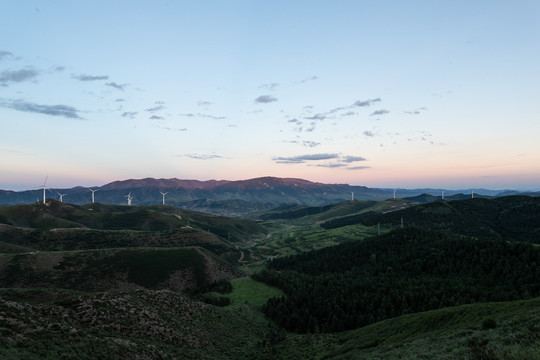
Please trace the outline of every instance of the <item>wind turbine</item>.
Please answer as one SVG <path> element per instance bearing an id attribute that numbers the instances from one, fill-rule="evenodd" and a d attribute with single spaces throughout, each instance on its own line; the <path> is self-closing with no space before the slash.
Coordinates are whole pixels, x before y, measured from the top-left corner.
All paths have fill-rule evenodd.
<path id="1" fill-rule="evenodd" d="M 61 204 L 63 201 L 63 196 L 65 196 L 68 194 L 61 194 L 58 192 L 56 193 L 60 196 L 59 197 Z"/>
<path id="2" fill-rule="evenodd" d="M 94 193 L 98 191 L 100 189 L 94 189 L 96 190 L 90 189 L 88 190 L 92 192 L 92 203 L 94 203 L 94 198 L 95 200 Z"/>
<path id="3" fill-rule="evenodd" d="M 444 200 L 444 189 L 442 192 L 442 200 Z"/>
<path id="4" fill-rule="evenodd" d="M 47 175 L 43 185 L 43 201 L 44 205 L 46 201 L 46 182 L 48 178 L 48 175 Z"/>
<path id="5" fill-rule="evenodd" d="M 351 200 L 354 201 L 354 192 L 351 192 Z"/>
<path id="6" fill-rule="evenodd" d="M 131 197 L 131 193 L 130 193 L 126 196 L 125 197 L 127 198 L 128 206 L 131 206 L 131 204 L 133 197 Z"/>
<path id="7" fill-rule="evenodd" d="M 165 205 L 165 195 L 167 194 L 166 192 L 164 193 L 160 191 L 160 192 L 162 195 L 162 205 Z"/>
<path id="8" fill-rule="evenodd" d="M 393 199 L 397 198 L 396 197 L 396 190 L 394 187 L 393 192 Z"/>

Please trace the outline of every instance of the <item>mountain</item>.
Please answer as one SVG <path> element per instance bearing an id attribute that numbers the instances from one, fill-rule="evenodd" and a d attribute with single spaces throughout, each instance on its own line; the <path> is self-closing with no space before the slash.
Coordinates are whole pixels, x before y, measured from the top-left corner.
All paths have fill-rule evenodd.
<path id="1" fill-rule="evenodd" d="M 301 204 L 311 206 L 319 206 L 349 200 L 353 191 L 356 199 L 369 199 L 382 200 L 391 196 L 388 191 L 344 184 L 324 184 L 301 179 L 268 177 L 237 181 L 215 180 L 206 181 L 171 179 L 155 179 L 151 178 L 117 181 L 98 187 L 93 187 L 96 202 L 107 204 L 127 204 L 126 197 L 129 193 L 133 197 L 132 205 L 154 205 L 161 204 L 163 199 L 161 192 L 166 193 L 165 200 L 167 204 L 199 211 L 234 216 L 264 211 L 286 204 Z M 26 204 L 42 201 L 43 193 L 40 189 L 17 192 L 0 190 L 0 204 L 5 205 Z M 48 197 L 58 198 L 57 193 L 66 194 L 63 200 L 69 203 L 81 205 L 91 202 L 92 197 L 89 188 L 76 187 L 69 189 L 55 189 L 46 193 Z"/>
<path id="2" fill-rule="evenodd" d="M 132 205 L 157 205 L 162 203 L 163 198 L 160 192 L 165 193 L 166 204 L 198 211 L 230 216 L 243 216 L 254 213 L 266 211 L 280 206 L 293 204 L 318 207 L 350 200 L 354 191 L 354 200 L 368 200 L 377 201 L 389 199 L 394 197 L 405 198 L 411 201 L 423 203 L 440 200 L 444 190 L 446 200 L 451 200 L 468 198 L 471 191 L 475 192 L 475 197 L 488 196 L 499 196 L 498 194 L 509 194 L 510 190 L 501 191 L 481 189 L 455 190 L 431 189 L 390 189 L 370 188 L 363 186 L 353 186 L 346 184 L 327 184 L 294 178 L 262 177 L 252 179 L 235 181 L 221 180 L 211 180 L 205 181 L 193 180 L 144 178 L 115 181 L 101 186 L 92 187 L 95 192 L 95 201 L 104 204 L 127 204 L 127 195 L 132 196 Z M 28 204 L 43 201 L 43 189 L 22 191 L 0 190 L 0 205 Z M 46 197 L 58 199 L 59 193 L 64 194 L 63 201 L 73 204 L 81 205 L 90 203 L 92 198 L 90 188 L 78 187 L 64 189 L 54 188 L 46 193 Z M 539 192 L 527 194 L 533 196 L 540 196 Z"/>

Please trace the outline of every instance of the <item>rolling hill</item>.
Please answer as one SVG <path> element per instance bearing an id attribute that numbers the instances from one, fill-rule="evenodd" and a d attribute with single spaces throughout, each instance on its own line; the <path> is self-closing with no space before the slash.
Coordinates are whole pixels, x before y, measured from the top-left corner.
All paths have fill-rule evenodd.
<path id="1" fill-rule="evenodd" d="M 488 199 L 479 198 L 454 201 L 439 201 L 384 213 L 380 211 L 374 211 L 346 216 L 324 222 L 321 226 L 327 229 L 336 228 L 359 223 L 373 227 L 379 223 L 383 226 L 396 228 L 400 226 L 402 218 L 405 226 L 415 226 L 432 229 L 443 230 L 458 234 L 488 238 L 504 239 L 510 241 L 520 241 L 540 243 L 540 198 L 524 196 L 509 196 L 500 198 Z"/>

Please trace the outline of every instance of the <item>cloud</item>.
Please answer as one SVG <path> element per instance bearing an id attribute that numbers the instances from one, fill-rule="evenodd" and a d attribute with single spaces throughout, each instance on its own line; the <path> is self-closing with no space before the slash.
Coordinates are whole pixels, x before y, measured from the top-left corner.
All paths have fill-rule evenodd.
<path id="1" fill-rule="evenodd" d="M 114 82 L 109 82 L 104 85 L 106 85 L 117 89 L 123 91 L 125 86 L 127 86 L 127 84 L 118 84 Z"/>
<path id="2" fill-rule="evenodd" d="M 304 146 L 312 148 L 313 147 L 319 146 L 320 144 L 319 142 L 309 141 L 304 141 L 302 142 Z"/>
<path id="3" fill-rule="evenodd" d="M 326 119 L 327 117 L 326 115 L 322 114 L 315 114 L 315 115 L 307 117 L 303 117 L 306 119 L 310 120 L 314 120 L 321 121 Z"/>
<path id="4" fill-rule="evenodd" d="M 108 75 L 104 75 L 96 76 L 81 74 L 83 75 L 72 75 L 73 78 L 82 81 L 91 81 L 104 80 L 108 80 L 109 76 Z M 118 86 L 120 86 L 119 90 L 123 90 L 124 85 L 120 85 L 113 83 L 107 83 L 107 85 L 112 86 L 118 88 Z"/>
<path id="5" fill-rule="evenodd" d="M 264 84 L 260 86 L 259 87 L 259 88 L 271 90 L 275 90 L 281 84 L 277 83 L 270 83 L 268 84 Z"/>
<path id="6" fill-rule="evenodd" d="M 65 71 L 66 67 L 64 66 L 58 66 L 54 68 L 55 71 L 60 72 Z"/>
<path id="7" fill-rule="evenodd" d="M 38 71 L 30 69 L 22 69 L 20 70 L 7 70 L 0 73 L 0 81 L 5 82 L 11 81 L 12 82 L 21 82 L 31 80 L 36 77 L 39 73 Z"/>
<path id="8" fill-rule="evenodd" d="M 20 111 L 27 112 L 43 114 L 53 116 L 59 116 L 74 119 L 82 119 L 79 115 L 77 109 L 73 107 L 64 105 L 44 105 L 36 104 L 19 100 L 0 100 L 0 106 Z"/>
<path id="9" fill-rule="evenodd" d="M 316 76 L 311 76 L 311 77 L 301 80 L 300 83 L 306 83 L 306 82 L 318 80 L 318 77 Z"/>
<path id="10" fill-rule="evenodd" d="M 159 127 L 159 128 L 169 131 L 175 131 L 180 132 L 187 131 L 187 128 L 177 128 L 163 127 Z"/>
<path id="11" fill-rule="evenodd" d="M 153 115 L 148 119 L 155 120 L 163 120 L 164 118 L 165 117 L 154 115 Z"/>
<path id="12" fill-rule="evenodd" d="M 333 163 L 331 164 L 311 164 L 307 166 L 311 166 L 320 167 L 331 168 L 336 168 L 343 167 L 347 166 L 347 165 L 339 163 Z"/>
<path id="13" fill-rule="evenodd" d="M 362 107 L 370 106 L 370 105 L 375 102 L 379 102 L 382 100 L 379 98 L 374 98 L 376 99 L 360 100 L 356 101 L 353 105 L 353 106 Z"/>
<path id="14" fill-rule="evenodd" d="M 181 155 L 179 156 L 184 156 L 193 159 L 200 160 L 204 160 L 219 159 L 224 157 L 218 155 L 212 154 L 208 155 L 204 154 L 184 154 L 186 155 Z"/>
<path id="15" fill-rule="evenodd" d="M 145 111 L 150 112 L 154 112 L 159 111 L 164 109 L 166 107 L 163 105 L 160 105 L 146 109 L 145 110 Z"/>
<path id="16" fill-rule="evenodd" d="M 3 60 L 4 58 L 13 57 L 13 54 L 11 52 L 3 50 L 0 50 L 0 60 Z"/>
<path id="17" fill-rule="evenodd" d="M 328 160 L 340 158 L 338 154 L 333 154 L 323 153 L 321 154 L 312 154 L 304 155 L 289 157 L 275 157 L 272 159 L 278 163 L 292 164 L 295 163 L 304 163 L 307 161 L 313 161 Z"/>
<path id="18" fill-rule="evenodd" d="M 227 118 L 224 116 L 218 116 L 200 113 L 195 113 L 197 114 L 191 113 L 185 113 L 181 114 L 177 114 L 180 116 L 187 117 L 194 117 L 207 118 L 215 120 L 222 120 Z"/>
<path id="19" fill-rule="evenodd" d="M 302 122 L 295 118 L 293 119 L 288 120 L 289 123 L 294 123 L 298 125 L 301 125 L 302 123 Z"/>
<path id="20" fill-rule="evenodd" d="M 126 99 L 119 98 L 114 101 L 119 102 L 124 102 L 125 100 Z"/>
<path id="21" fill-rule="evenodd" d="M 370 114 L 370 116 L 383 115 L 389 113 L 389 111 L 388 110 L 380 109 L 382 110 L 377 110 Z"/>
<path id="22" fill-rule="evenodd" d="M 368 169 L 371 167 L 369 166 L 355 166 L 353 167 L 347 167 L 346 170 L 361 170 Z"/>
<path id="23" fill-rule="evenodd" d="M 369 131 L 365 131 L 362 133 L 366 136 L 370 137 L 374 137 L 375 135 L 373 132 Z"/>
<path id="24" fill-rule="evenodd" d="M 277 101 L 277 98 L 274 97 L 270 95 L 262 95 L 258 97 L 253 101 L 256 103 L 269 103 Z"/>
<path id="25" fill-rule="evenodd" d="M 120 116 L 127 118 L 134 119 L 136 117 L 137 113 L 138 112 L 125 112 Z"/>
<path id="26" fill-rule="evenodd" d="M 428 109 L 424 107 L 420 108 L 419 108 L 412 111 L 404 111 L 404 113 L 411 115 L 419 115 L 422 111 L 426 111 Z"/>
<path id="27" fill-rule="evenodd" d="M 199 106 L 208 106 L 213 105 L 213 103 L 209 101 L 198 101 L 197 104 Z"/>
<path id="28" fill-rule="evenodd" d="M 345 156 L 342 160 L 343 162 L 348 163 L 356 162 L 361 161 L 366 161 L 366 158 L 359 156 Z"/>

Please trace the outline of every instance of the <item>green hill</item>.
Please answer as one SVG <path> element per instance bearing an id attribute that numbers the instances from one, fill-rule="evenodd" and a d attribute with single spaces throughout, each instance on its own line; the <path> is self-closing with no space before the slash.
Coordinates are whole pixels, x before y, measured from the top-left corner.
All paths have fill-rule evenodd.
<path id="1" fill-rule="evenodd" d="M 495 238 L 513 241 L 520 241 L 540 243 L 540 198 L 523 196 L 510 196 L 492 199 L 483 199 L 479 198 L 445 202 L 436 202 L 420 205 L 397 211 L 383 213 L 379 212 L 370 212 L 348 216 L 327 221 L 320 226 L 329 229 L 360 223 L 369 226 L 373 226 L 379 223 L 383 226 L 396 228 L 400 226 L 402 218 L 405 225 L 446 231 L 454 233 L 478 237 Z"/>
<path id="2" fill-rule="evenodd" d="M 284 328 L 296 332 L 333 332 L 356 328 L 399 315 L 476 302 L 517 300 L 540 295 L 540 249 L 529 244 L 490 240 L 482 240 L 413 228 L 407 228 L 364 241 L 348 242 L 339 245 L 297 255 L 274 259 L 268 263 L 269 270 L 262 271 L 256 279 L 281 288 L 287 296 L 270 299 L 264 308 L 266 314 Z"/>

